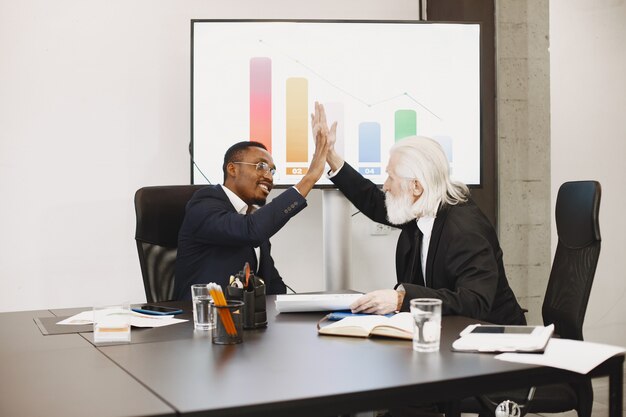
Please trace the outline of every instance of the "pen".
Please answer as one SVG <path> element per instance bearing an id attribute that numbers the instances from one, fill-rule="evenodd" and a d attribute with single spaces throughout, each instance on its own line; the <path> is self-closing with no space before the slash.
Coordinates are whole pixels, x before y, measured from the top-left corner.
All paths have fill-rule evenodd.
<path id="1" fill-rule="evenodd" d="M 249 290 L 249 282 L 250 270 L 250 266 L 248 262 L 246 262 L 244 266 L 245 280 L 245 288 Z"/>

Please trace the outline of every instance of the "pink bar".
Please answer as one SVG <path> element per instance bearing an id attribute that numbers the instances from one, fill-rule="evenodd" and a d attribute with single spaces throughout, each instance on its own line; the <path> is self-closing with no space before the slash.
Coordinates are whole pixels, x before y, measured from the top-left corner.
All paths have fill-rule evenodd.
<path id="1" fill-rule="evenodd" d="M 271 118 L 271 59 L 266 57 L 256 57 L 250 59 L 250 140 L 257 141 L 263 143 L 271 154 L 271 137 L 272 133 Z"/>

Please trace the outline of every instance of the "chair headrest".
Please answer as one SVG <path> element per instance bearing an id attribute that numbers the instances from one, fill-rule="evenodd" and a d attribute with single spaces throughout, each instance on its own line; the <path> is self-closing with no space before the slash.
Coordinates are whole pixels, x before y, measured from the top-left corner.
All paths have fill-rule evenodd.
<path id="1" fill-rule="evenodd" d="M 559 189 L 556 201 L 555 217 L 559 242 L 569 248 L 582 248 L 594 242 L 601 240 L 599 225 L 599 209 L 601 194 L 601 187 L 599 182 L 595 181 L 574 181 L 563 183 Z"/>
<path id="2" fill-rule="evenodd" d="M 141 188 L 135 193 L 136 230 L 135 238 L 140 241 L 172 248 L 177 248 L 178 234 L 184 218 L 186 205 L 195 191 L 207 185 L 175 185 L 173 186 L 154 186 Z"/>

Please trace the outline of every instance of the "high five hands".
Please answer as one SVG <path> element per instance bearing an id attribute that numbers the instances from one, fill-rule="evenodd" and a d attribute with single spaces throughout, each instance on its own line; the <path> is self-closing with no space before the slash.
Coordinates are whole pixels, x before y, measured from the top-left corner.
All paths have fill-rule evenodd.
<path id="1" fill-rule="evenodd" d="M 329 129 L 327 122 L 325 110 L 322 104 L 315 102 L 315 110 L 311 117 L 311 124 L 312 132 L 315 142 L 315 150 L 308 171 L 296 186 L 297 190 L 305 197 L 313 187 L 324 171 L 325 164 L 327 161 L 332 171 L 339 169 L 344 163 L 343 158 L 335 151 L 334 147 L 336 140 L 336 136 L 337 122 L 335 121 Z"/>
<path id="2" fill-rule="evenodd" d="M 328 144 L 328 150 L 326 159 L 332 171 L 335 171 L 340 168 L 344 163 L 343 159 L 336 151 L 334 147 L 336 142 L 336 136 L 337 122 L 335 121 L 329 129 L 328 125 L 325 110 L 323 105 L 315 101 L 315 112 L 311 116 L 311 124 L 313 136 L 317 141 L 319 137 L 325 137 Z"/>
<path id="3" fill-rule="evenodd" d="M 312 122 L 313 135 L 315 142 L 315 148 L 312 160 L 306 173 L 299 183 L 295 185 L 296 189 L 305 197 L 323 174 L 330 147 L 331 134 L 326 125 L 325 114 L 324 114 L 322 123 L 321 114 L 318 108 L 319 104 L 315 102 L 315 116 L 311 114 Z M 335 136 L 333 132 L 332 136 L 333 140 Z"/>

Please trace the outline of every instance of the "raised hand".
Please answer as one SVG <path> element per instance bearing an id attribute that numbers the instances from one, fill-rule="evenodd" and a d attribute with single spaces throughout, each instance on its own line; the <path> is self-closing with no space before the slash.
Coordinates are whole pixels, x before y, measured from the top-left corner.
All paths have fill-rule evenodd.
<path id="1" fill-rule="evenodd" d="M 335 150 L 337 122 L 335 121 L 329 129 L 328 127 L 325 110 L 323 105 L 315 101 L 315 110 L 314 114 L 311 114 L 311 122 L 313 137 L 317 139 L 318 136 L 325 136 L 328 143 L 328 152 L 326 158 L 326 160 L 333 171 L 339 169 L 344 163 L 343 159 Z"/>
<path id="2" fill-rule="evenodd" d="M 297 185 L 295 186 L 302 195 L 306 196 L 323 174 L 329 150 L 329 130 L 326 125 L 325 114 L 322 115 L 323 109 L 320 104 L 315 102 L 315 113 L 311 115 L 311 122 L 313 135 L 315 142 L 315 147 L 314 154 L 307 172 Z"/>

